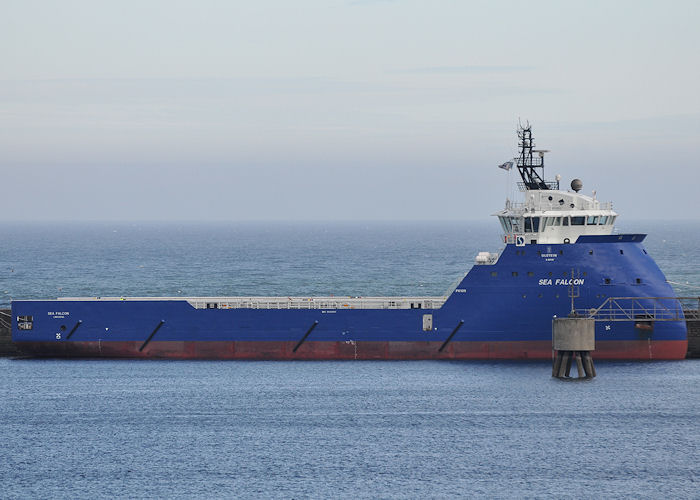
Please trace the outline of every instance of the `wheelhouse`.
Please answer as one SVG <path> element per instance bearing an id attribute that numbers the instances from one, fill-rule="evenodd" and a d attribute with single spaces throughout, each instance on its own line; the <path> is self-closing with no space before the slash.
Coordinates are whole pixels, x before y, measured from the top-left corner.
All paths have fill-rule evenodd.
<path id="1" fill-rule="evenodd" d="M 612 202 L 603 203 L 597 200 L 594 192 L 592 196 L 581 194 L 582 182 L 575 178 L 571 184 L 571 192 L 559 189 L 559 175 L 555 182 L 544 181 L 544 154 L 547 150 L 535 150 L 529 123 L 518 131 L 520 155 L 517 159 L 517 167 L 522 179 L 518 184 L 521 191 L 525 193 L 525 200 L 519 204 L 506 199 L 505 208 L 493 215 L 497 216 L 503 230 L 505 243 L 514 243 L 519 245 L 549 243 L 573 243 L 580 235 L 607 235 L 613 232 L 614 224 L 618 214 L 612 210 Z M 506 169 L 512 168 L 512 162 L 506 162 Z"/>

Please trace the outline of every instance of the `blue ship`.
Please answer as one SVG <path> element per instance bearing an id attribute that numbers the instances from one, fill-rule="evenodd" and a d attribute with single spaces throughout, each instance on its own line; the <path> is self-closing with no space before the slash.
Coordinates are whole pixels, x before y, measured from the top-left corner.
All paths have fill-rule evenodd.
<path id="1" fill-rule="evenodd" d="M 328 360 L 351 359 L 552 359 L 552 318 L 586 314 L 596 318 L 595 358 L 625 360 L 684 359 L 687 348 L 687 332 L 680 305 L 664 275 L 643 245 L 645 234 L 614 234 L 616 216 L 611 205 L 581 193 L 582 182 L 574 178 L 570 190 L 560 190 L 559 181 L 544 181 L 544 150 L 535 150 L 530 124 L 518 128 L 520 156 L 500 166 L 505 169 L 518 168 L 523 201 L 506 201 L 505 208 L 495 214 L 503 230 L 504 249 L 498 254 L 480 252 L 473 267 L 443 297 L 87 297 L 46 300 L 16 300 L 11 303 L 13 341 L 26 355 L 46 357 L 173 358 L 182 359 Z M 664 321 L 659 321 L 658 311 L 664 311 Z"/>

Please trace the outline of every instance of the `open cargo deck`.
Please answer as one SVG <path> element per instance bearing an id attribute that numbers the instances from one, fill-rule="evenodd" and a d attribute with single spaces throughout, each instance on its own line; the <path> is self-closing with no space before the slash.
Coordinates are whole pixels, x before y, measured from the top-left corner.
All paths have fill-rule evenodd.
<path id="1" fill-rule="evenodd" d="M 448 297 L 341 297 L 337 296 L 319 297 L 302 297 L 298 296 L 282 297 L 264 297 L 252 296 L 250 297 L 58 297 L 58 301 L 147 301 L 186 301 L 196 309 L 340 309 L 439 309 L 446 301 Z"/>

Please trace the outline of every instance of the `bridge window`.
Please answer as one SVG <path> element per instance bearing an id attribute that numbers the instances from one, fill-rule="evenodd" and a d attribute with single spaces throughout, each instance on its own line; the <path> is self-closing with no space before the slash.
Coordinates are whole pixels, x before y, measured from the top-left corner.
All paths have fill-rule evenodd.
<path id="1" fill-rule="evenodd" d="M 556 226 L 560 226 L 561 224 L 561 219 L 563 218 L 559 217 L 556 217 L 555 220 L 554 225 Z"/>
<path id="2" fill-rule="evenodd" d="M 567 216 L 563 217 L 562 218 L 562 225 L 564 226 L 568 226 L 569 224 L 569 217 Z"/>
<path id="3" fill-rule="evenodd" d="M 540 222 L 540 217 L 534 217 L 533 216 L 532 221 L 533 232 L 539 232 Z"/>
<path id="4" fill-rule="evenodd" d="M 589 225 L 598 225 L 598 216 L 588 216 L 587 223 Z"/>
<path id="5" fill-rule="evenodd" d="M 522 232 L 521 231 L 521 219 L 517 217 L 510 217 L 510 222 L 511 232 L 516 233 Z"/>
<path id="6" fill-rule="evenodd" d="M 578 226 L 584 225 L 585 220 L 585 216 L 572 216 L 571 219 L 571 225 L 573 226 L 577 225 Z"/>
<path id="7" fill-rule="evenodd" d="M 540 222 L 540 217 L 525 217 L 524 222 L 525 232 L 539 232 Z"/>
<path id="8" fill-rule="evenodd" d="M 505 233 L 508 234 L 512 232 L 511 228 L 510 219 L 509 217 L 499 217 L 499 219 L 501 223 Z"/>
<path id="9" fill-rule="evenodd" d="M 601 225 L 605 225 L 607 224 L 608 216 L 600 216 L 599 223 Z"/>

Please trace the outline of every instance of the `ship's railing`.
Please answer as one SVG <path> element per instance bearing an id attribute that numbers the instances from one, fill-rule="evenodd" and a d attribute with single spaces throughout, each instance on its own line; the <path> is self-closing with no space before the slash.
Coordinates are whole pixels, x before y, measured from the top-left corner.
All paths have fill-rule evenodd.
<path id="1" fill-rule="evenodd" d="M 237 297 L 213 300 L 203 299 L 189 299 L 188 302 L 197 309 L 321 309 L 326 310 L 359 309 L 438 309 L 446 302 L 446 297 L 318 297 Z"/>
<path id="2" fill-rule="evenodd" d="M 505 206 L 506 210 L 507 210 L 515 212 L 525 212 L 526 210 L 526 205 L 525 203 L 517 202 L 513 202 L 509 200 L 508 199 Z"/>
<path id="3" fill-rule="evenodd" d="M 508 201 L 506 204 L 505 209 L 510 212 L 516 214 L 521 214 L 530 213 L 532 207 L 537 211 L 532 214 L 542 215 L 538 212 L 551 211 L 566 211 L 570 213 L 571 209 L 568 205 L 560 206 L 556 201 L 550 202 L 539 203 L 534 206 L 531 204 L 519 203 Z M 598 202 L 598 206 L 594 208 L 577 209 L 577 211 L 584 212 L 595 212 L 599 210 L 612 210 L 613 206 L 612 202 Z"/>
<path id="4" fill-rule="evenodd" d="M 598 308 L 575 309 L 576 316 L 608 322 L 621 321 L 671 321 L 698 320 L 698 307 L 700 303 L 700 297 L 608 297 Z"/>
<path id="5" fill-rule="evenodd" d="M 328 310 L 351 309 L 439 309 L 447 299 L 447 296 L 441 297 L 342 297 L 338 296 L 320 297 L 293 297 L 288 297 L 62 297 L 57 299 L 63 301 L 186 301 L 196 309 L 321 309 Z"/>
<path id="6" fill-rule="evenodd" d="M 550 190 L 558 190 L 559 188 L 559 183 L 556 181 L 545 181 L 544 184 L 545 184 L 547 189 Z M 518 187 L 520 191 L 524 192 L 529 190 L 524 182 L 517 182 Z"/>

